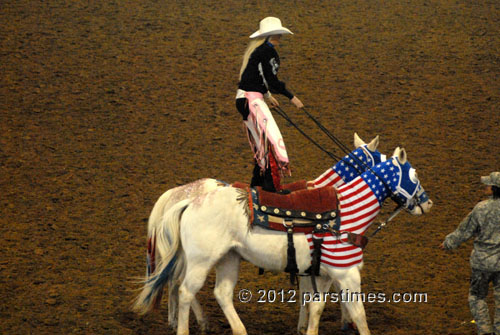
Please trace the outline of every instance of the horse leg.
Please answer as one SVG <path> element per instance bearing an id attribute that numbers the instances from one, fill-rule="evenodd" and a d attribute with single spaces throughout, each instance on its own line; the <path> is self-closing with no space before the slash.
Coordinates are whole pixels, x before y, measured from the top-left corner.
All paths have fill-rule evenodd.
<path id="1" fill-rule="evenodd" d="M 329 299 L 329 290 L 333 280 L 329 277 L 324 275 L 316 277 L 316 283 L 318 291 L 319 297 L 318 301 L 313 301 L 309 303 L 309 318 L 308 327 L 306 335 L 317 335 L 319 331 L 319 322 L 327 300 Z M 314 296 L 315 292 L 309 292 L 313 298 Z M 305 294 L 309 294 L 306 291 Z"/>
<path id="2" fill-rule="evenodd" d="M 341 303 L 340 302 L 341 314 L 341 331 L 346 332 L 354 331 L 356 330 L 355 325 L 352 320 L 346 308 L 345 304 Z M 340 291 L 339 284 L 338 282 L 334 280 L 333 284 L 335 292 L 340 295 Z"/>
<path id="3" fill-rule="evenodd" d="M 228 252 L 219 262 L 216 266 L 216 282 L 214 290 L 214 294 L 230 325 L 234 335 L 246 335 L 247 333 L 245 328 L 234 307 L 233 298 L 234 289 L 238 280 L 239 268 L 241 259 L 239 255 L 234 252 Z"/>
<path id="4" fill-rule="evenodd" d="M 177 327 L 177 335 L 189 335 L 189 316 L 190 308 L 195 298 L 196 293 L 200 290 L 204 283 L 210 269 L 211 265 L 206 264 L 206 262 L 197 262 L 196 266 L 188 264 L 185 278 L 179 288 L 178 324 Z"/>
<path id="5" fill-rule="evenodd" d="M 352 320 L 346 308 L 344 303 L 340 303 L 341 311 L 341 331 L 345 333 L 352 334 L 350 333 L 355 334 L 357 333 L 357 329 L 356 325 Z"/>
<path id="6" fill-rule="evenodd" d="M 185 255 L 185 276 L 179 290 L 179 310 L 177 335 L 184 335 L 189 333 L 189 310 L 195 295 L 203 285 L 210 269 L 217 264 L 221 268 L 217 271 L 223 276 L 218 281 L 215 291 L 216 298 L 221 305 L 229 320 L 235 328 L 235 332 L 247 333 L 239 320 L 240 326 L 236 321 L 234 308 L 227 298 L 228 292 L 232 294 L 238 275 L 239 258 L 232 256 L 227 256 L 236 245 L 242 245 L 238 240 L 238 233 L 245 231 L 244 237 L 248 229 L 248 219 L 244 208 L 238 200 L 239 191 L 232 188 L 219 188 L 203 196 L 198 197 L 184 212 L 180 230 L 181 240 Z M 228 271 L 231 275 L 225 276 L 225 263 L 230 269 L 234 267 L 235 271 Z"/>
<path id="7" fill-rule="evenodd" d="M 351 334 L 358 334 L 356 325 L 350 318 L 349 314 L 346 309 L 343 303 L 341 303 L 341 311 L 342 315 L 341 320 L 341 331 L 345 333 Z"/>
<path id="8" fill-rule="evenodd" d="M 342 299 L 342 304 L 358 330 L 360 335 L 371 335 L 367 325 L 365 312 L 362 300 L 360 271 L 359 271 L 358 267 L 353 267 L 340 276 L 337 276 L 340 290 L 340 296 Z"/>
<path id="9" fill-rule="evenodd" d="M 299 277 L 299 281 L 300 307 L 299 317 L 297 329 L 298 334 L 303 335 L 307 332 L 308 315 L 309 311 L 308 306 L 305 305 L 304 300 L 304 292 L 313 292 L 311 277 Z"/>
<path id="10" fill-rule="evenodd" d="M 202 334 L 206 333 L 208 330 L 208 321 L 204 313 L 201 305 L 197 299 L 198 298 L 194 297 L 191 306 L 192 309 Z"/>
<path id="11" fill-rule="evenodd" d="M 177 312 L 179 289 L 179 284 L 173 284 L 169 286 L 168 294 L 169 292 L 168 305 L 168 323 L 173 329 L 177 329 Z M 196 319 L 202 333 L 206 332 L 208 329 L 208 322 L 201 305 L 195 296 L 194 296 L 191 306 Z"/>
<path id="12" fill-rule="evenodd" d="M 304 303 L 304 292 L 313 292 L 311 277 L 299 277 L 300 299 L 300 308 L 298 325 L 297 332 L 301 335 L 305 335 L 307 331 L 308 322 L 309 314 L 309 310 Z M 344 331 L 355 330 L 354 325 L 351 319 L 349 314 L 346 309 L 344 304 L 340 304 L 341 310 L 341 322 L 342 326 L 341 330 Z M 338 288 L 339 284 L 335 281 L 333 283 L 334 290 L 338 293 L 340 291 Z"/>

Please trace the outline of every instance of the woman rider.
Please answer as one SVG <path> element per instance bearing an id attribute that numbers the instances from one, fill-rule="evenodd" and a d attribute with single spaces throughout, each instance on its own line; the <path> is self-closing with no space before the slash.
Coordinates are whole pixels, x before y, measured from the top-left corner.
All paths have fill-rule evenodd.
<path id="1" fill-rule="evenodd" d="M 272 96 L 270 92 L 285 95 L 298 108 L 302 108 L 303 104 L 299 99 L 286 89 L 286 84 L 277 78 L 280 61 L 276 48 L 279 44 L 282 34 L 293 34 L 290 30 L 282 26 L 281 21 L 274 17 L 267 17 L 260 21 L 259 30 L 250 36 L 251 40 L 244 55 L 240 75 L 238 89 L 236 97 L 236 106 L 243 118 L 247 131 L 251 147 L 254 153 L 255 163 L 251 186 L 262 186 L 264 190 L 274 192 L 281 190 L 280 182 L 282 173 L 290 173 L 288 158 L 285 146 L 282 137 L 274 119 L 264 99 L 264 95 L 272 107 L 279 105 L 277 100 Z"/>

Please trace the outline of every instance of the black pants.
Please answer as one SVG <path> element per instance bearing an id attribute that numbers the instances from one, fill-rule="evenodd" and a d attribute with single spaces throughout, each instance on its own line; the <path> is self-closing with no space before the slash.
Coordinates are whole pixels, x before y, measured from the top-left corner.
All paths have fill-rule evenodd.
<path id="1" fill-rule="evenodd" d="M 265 168 L 267 169 L 263 172 L 262 172 L 260 167 L 256 162 L 253 170 L 253 174 L 250 187 L 261 186 L 265 191 L 272 192 L 276 192 L 276 189 L 274 185 L 271 169 L 269 168 Z"/>
<path id="2" fill-rule="evenodd" d="M 246 98 L 238 98 L 240 99 L 236 99 L 236 107 L 239 113 L 242 115 L 243 119 L 243 120 L 247 120 L 249 113 L 249 109 L 248 102 Z"/>

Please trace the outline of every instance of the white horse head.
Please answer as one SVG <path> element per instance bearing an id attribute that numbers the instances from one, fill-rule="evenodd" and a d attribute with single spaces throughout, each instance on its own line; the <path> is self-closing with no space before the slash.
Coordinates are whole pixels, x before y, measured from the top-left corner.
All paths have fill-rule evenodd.
<path id="1" fill-rule="evenodd" d="M 412 215 L 420 215 L 429 212 L 433 204 L 421 184 L 417 174 L 416 169 L 412 168 L 407 159 L 407 154 L 404 148 L 397 147 L 394 152 L 392 161 L 394 165 L 399 166 L 399 170 L 401 174 L 401 178 L 398 181 L 398 185 L 393 182 L 391 184 L 392 190 L 394 195 Z"/>

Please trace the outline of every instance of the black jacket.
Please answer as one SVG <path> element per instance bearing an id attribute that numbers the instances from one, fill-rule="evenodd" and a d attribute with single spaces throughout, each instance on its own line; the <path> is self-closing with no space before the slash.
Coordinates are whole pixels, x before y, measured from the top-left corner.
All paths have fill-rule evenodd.
<path id="1" fill-rule="evenodd" d="M 279 55 L 272 44 L 267 41 L 254 50 L 249 59 L 247 66 L 242 75 L 238 86 L 240 90 L 258 92 L 265 94 L 269 90 L 270 92 L 284 95 L 290 99 L 291 99 L 295 96 L 287 90 L 284 82 L 278 80 L 277 75 L 280 63 Z"/>

